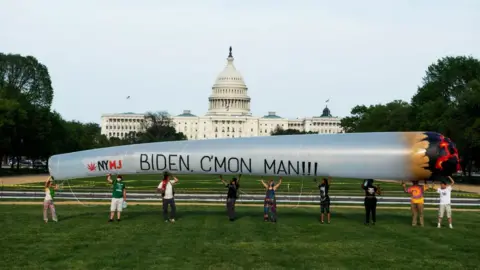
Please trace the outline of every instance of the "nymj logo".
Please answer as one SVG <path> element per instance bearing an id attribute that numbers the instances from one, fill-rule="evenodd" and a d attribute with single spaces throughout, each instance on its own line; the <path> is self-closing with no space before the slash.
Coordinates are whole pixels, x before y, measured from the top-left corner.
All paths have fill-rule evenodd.
<path id="1" fill-rule="evenodd" d="M 88 170 L 93 172 L 94 171 L 98 170 L 99 171 L 107 171 L 111 170 L 122 169 L 122 160 L 101 160 L 103 161 L 92 162 L 88 164 L 87 165 Z"/>

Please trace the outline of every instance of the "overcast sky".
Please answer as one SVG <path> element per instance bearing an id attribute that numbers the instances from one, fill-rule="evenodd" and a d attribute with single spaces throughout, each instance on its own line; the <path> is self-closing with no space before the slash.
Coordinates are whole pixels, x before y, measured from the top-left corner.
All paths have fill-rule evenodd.
<path id="1" fill-rule="evenodd" d="M 54 92 L 53 109 L 61 113 L 66 119 L 99 122 L 102 113 L 159 111 L 164 110 L 176 115 L 187 109 L 198 115 L 204 115 L 208 108 L 208 97 L 216 77 L 225 66 L 229 46 L 233 47 L 236 67 L 244 77 L 251 100 L 252 114 L 259 116 L 275 110 L 279 116 L 291 118 L 320 115 L 327 99 L 333 114 L 337 116 L 347 116 L 354 105 L 384 103 L 396 99 L 409 100 L 416 91 L 428 66 L 439 58 L 449 55 L 470 55 L 480 58 L 480 1 L 476 0 L 377 0 L 326 1 L 316 0 L 249 0 L 235 1 L 205 0 L 199 1 L 129 0 L 0 0 L 0 52 L 34 56 L 48 67 L 53 83 Z"/>

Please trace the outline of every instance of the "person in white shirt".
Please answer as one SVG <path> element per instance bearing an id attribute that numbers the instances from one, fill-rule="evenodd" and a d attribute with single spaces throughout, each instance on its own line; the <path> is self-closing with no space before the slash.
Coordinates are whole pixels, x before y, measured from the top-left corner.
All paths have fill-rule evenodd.
<path id="1" fill-rule="evenodd" d="M 449 224 L 449 228 L 453 229 L 452 222 L 451 200 L 451 195 L 452 187 L 455 181 L 451 178 L 453 177 L 448 176 L 450 182 L 449 186 L 444 180 L 441 183 L 441 184 L 440 188 L 437 188 L 436 191 L 439 195 L 439 203 L 438 222 L 437 227 L 441 229 L 441 224 L 445 211 L 447 216 Z"/>
<path id="2" fill-rule="evenodd" d="M 176 211 L 176 207 L 174 197 L 175 193 L 173 185 L 177 184 L 178 183 L 178 179 L 172 175 L 173 180 L 170 180 L 170 176 L 169 176 L 168 172 L 165 172 L 163 178 L 163 179 L 160 183 L 157 188 L 157 192 L 158 191 L 161 193 L 162 197 L 163 215 L 165 222 L 169 221 L 173 223 L 175 222 Z M 168 207 L 170 204 L 171 211 L 170 215 L 170 219 L 169 220 L 168 211 Z"/>

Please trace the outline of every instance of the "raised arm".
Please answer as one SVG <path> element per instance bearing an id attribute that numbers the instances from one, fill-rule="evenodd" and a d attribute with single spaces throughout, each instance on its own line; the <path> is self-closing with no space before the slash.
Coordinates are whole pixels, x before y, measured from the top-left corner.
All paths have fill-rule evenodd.
<path id="1" fill-rule="evenodd" d="M 46 188 L 47 188 L 49 183 L 51 180 L 51 176 L 49 176 L 49 178 L 45 181 L 44 186 Z"/>
<path id="2" fill-rule="evenodd" d="M 277 183 L 274 187 L 274 190 L 279 189 L 277 188 L 281 185 L 282 181 L 282 177 L 280 177 L 279 180 L 278 185 Z"/>
<path id="3" fill-rule="evenodd" d="M 426 191 L 429 189 L 428 185 L 427 180 L 424 180 L 423 190 Z"/>
<path id="4" fill-rule="evenodd" d="M 455 182 L 453 178 L 450 176 L 448 176 L 449 179 L 451 183 L 450 185 L 453 186 Z"/>
<path id="5" fill-rule="evenodd" d="M 378 195 L 382 195 L 382 191 L 380 187 L 381 186 L 377 186 L 376 188 L 376 192 Z"/>
<path id="6" fill-rule="evenodd" d="M 260 180 L 262 184 L 264 187 L 264 188 L 268 189 L 268 185 L 262 180 L 264 179 L 262 179 Z"/>
<path id="7" fill-rule="evenodd" d="M 331 176 L 329 176 L 327 181 L 329 186 L 331 183 Z"/>
<path id="8" fill-rule="evenodd" d="M 237 180 L 237 184 L 241 183 L 240 182 L 240 181 L 242 174 L 239 174 Z"/>
<path id="9" fill-rule="evenodd" d="M 113 182 L 111 178 L 111 174 L 109 174 L 108 173 L 107 178 L 108 183 L 112 184 Z"/>
<path id="10" fill-rule="evenodd" d="M 221 175 L 219 175 L 221 181 L 226 187 L 227 185 L 227 184 L 223 178 L 223 176 Z"/>
<path id="11" fill-rule="evenodd" d="M 179 182 L 178 178 L 177 178 L 174 176 L 172 176 L 174 180 L 173 183 L 175 184 Z"/>
<path id="12" fill-rule="evenodd" d="M 408 193 L 408 188 L 407 190 L 406 185 L 403 181 L 402 183 L 402 186 L 405 193 Z"/>

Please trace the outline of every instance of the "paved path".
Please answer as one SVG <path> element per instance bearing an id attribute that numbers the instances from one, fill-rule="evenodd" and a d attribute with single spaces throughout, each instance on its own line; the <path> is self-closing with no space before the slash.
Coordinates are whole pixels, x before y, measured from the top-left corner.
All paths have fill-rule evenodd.
<path id="1" fill-rule="evenodd" d="M 16 176 L 0 177 L 0 185 L 4 185 L 23 184 L 30 183 L 45 182 L 48 177 L 48 174 L 38 174 L 40 175 L 36 175 Z"/>

